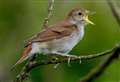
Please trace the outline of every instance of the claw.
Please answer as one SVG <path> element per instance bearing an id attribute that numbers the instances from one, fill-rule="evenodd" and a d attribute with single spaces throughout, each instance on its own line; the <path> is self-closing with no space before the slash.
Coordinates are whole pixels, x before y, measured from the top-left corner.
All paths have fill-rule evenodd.
<path id="1" fill-rule="evenodd" d="M 81 57 L 79 62 L 81 65 L 82 62 Z"/>
<path id="2" fill-rule="evenodd" d="M 71 58 L 69 56 L 68 61 L 68 66 L 72 66 L 70 64 Z"/>
<path id="3" fill-rule="evenodd" d="M 53 68 L 56 69 L 60 64 L 61 63 L 56 63 L 58 64 L 55 64 Z"/>

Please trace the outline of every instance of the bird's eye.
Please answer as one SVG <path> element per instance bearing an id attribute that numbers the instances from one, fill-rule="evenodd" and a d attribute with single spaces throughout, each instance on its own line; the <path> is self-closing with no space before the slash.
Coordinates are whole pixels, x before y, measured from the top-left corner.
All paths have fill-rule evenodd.
<path id="1" fill-rule="evenodd" d="M 78 12 L 78 15 L 82 15 L 82 13 L 80 12 Z"/>

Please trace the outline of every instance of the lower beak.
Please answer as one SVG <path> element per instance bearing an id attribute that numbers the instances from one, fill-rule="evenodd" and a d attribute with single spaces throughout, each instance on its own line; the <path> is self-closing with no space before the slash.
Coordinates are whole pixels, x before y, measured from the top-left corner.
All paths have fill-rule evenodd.
<path id="1" fill-rule="evenodd" d="M 85 16 L 84 20 L 88 23 L 94 25 L 94 23 L 88 19 L 88 15 L 86 16 Z"/>

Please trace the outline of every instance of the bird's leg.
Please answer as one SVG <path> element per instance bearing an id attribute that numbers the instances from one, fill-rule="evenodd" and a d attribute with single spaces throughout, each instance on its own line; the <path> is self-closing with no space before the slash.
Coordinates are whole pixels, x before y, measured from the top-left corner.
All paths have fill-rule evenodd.
<path id="1" fill-rule="evenodd" d="M 68 59 L 68 64 L 70 67 L 70 62 L 71 58 L 74 58 L 78 56 L 76 56 L 64 53 L 56 52 L 52 52 L 52 54 L 57 55 L 64 57 L 67 57 Z"/>
<path id="2" fill-rule="evenodd" d="M 70 64 L 71 58 L 69 56 L 68 61 L 68 66 L 72 66 Z"/>
<path id="3" fill-rule="evenodd" d="M 58 63 L 54 65 L 55 70 L 60 64 L 61 63 Z"/>
<path id="4" fill-rule="evenodd" d="M 80 65 L 82 62 L 81 57 L 79 57 L 80 61 L 79 60 Z"/>

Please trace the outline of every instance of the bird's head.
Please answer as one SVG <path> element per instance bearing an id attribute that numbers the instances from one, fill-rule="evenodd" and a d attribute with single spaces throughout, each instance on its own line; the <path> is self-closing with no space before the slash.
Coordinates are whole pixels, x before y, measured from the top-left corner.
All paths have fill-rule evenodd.
<path id="1" fill-rule="evenodd" d="M 93 22 L 88 19 L 88 16 L 90 12 L 88 10 L 81 8 L 75 8 L 77 9 L 73 9 L 68 15 L 68 18 L 74 22 L 75 23 L 89 24 L 87 23 L 91 24 L 95 24 Z"/>

